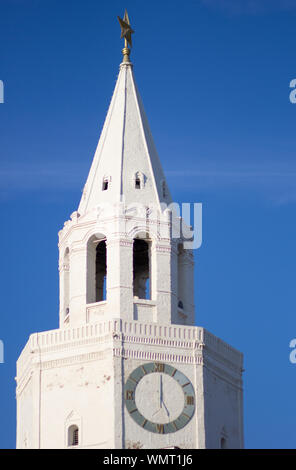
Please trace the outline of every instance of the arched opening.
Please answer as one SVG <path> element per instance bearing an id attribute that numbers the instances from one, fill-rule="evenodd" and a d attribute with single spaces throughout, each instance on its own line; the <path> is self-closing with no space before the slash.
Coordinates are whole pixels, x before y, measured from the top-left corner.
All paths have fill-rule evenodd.
<path id="1" fill-rule="evenodd" d="M 142 239 L 134 239 L 133 246 L 133 291 L 134 297 L 141 299 L 151 299 L 151 294 L 150 263 L 150 247 L 148 242 Z"/>
<path id="2" fill-rule="evenodd" d="M 184 310 L 184 305 L 186 304 L 185 291 L 186 286 L 185 277 L 185 273 L 184 252 L 184 248 L 182 243 L 178 243 L 178 261 L 177 265 L 178 267 L 178 309 L 180 310 Z M 180 317 L 179 320 L 181 321 Z"/>
<path id="3" fill-rule="evenodd" d="M 107 274 L 106 251 L 106 240 L 102 240 L 104 241 L 99 242 L 96 248 L 96 275 L 95 284 L 96 288 L 95 297 L 95 301 L 97 302 L 106 300 L 106 278 Z"/>
<path id="4" fill-rule="evenodd" d="M 89 239 L 87 249 L 87 294 L 86 296 L 88 305 L 90 303 L 100 302 L 106 300 L 107 264 L 107 253 L 106 240 L 103 234 L 97 236 L 93 236 Z"/>
<path id="5" fill-rule="evenodd" d="M 143 173 L 139 171 L 134 174 L 134 181 L 135 189 L 143 189 L 144 185 L 144 178 L 145 178 Z"/>
<path id="6" fill-rule="evenodd" d="M 71 425 L 68 429 L 68 446 L 75 446 L 79 445 L 79 429 L 77 425 Z"/>
<path id="7" fill-rule="evenodd" d="M 67 248 L 64 255 L 63 265 L 64 273 L 64 317 L 66 317 L 69 313 L 69 303 L 70 291 L 69 293 L 70 285 L 70 273 L 69 268 L 70 270 L 70 259 L 69 248 Z"/>
<path id="8" fill-rule="evenodd" d="M 135 182 L 135 188 L 137 189 L 141 189 L 141 181 L 139 177 L 137 176 L 136 175 Z"/>
<path id="9" fill-rule="evenodd" d="M 102 182 L 102 190 L 105 191 L 109 189 L 111 178 L 107 176 L 104 176 Z"/>

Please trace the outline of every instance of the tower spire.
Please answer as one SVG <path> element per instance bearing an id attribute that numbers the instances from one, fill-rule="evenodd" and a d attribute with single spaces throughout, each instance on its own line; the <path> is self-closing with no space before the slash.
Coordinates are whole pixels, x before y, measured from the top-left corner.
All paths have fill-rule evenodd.
<path id="1" fill-rule="evenodd" d="M 123 50 L 123 61 L 120 65 L 120 69 L 116 85 L 103 128 L 83 193 L 78 212 L 82 215 L 92 210 L 101 203 L 113 203 L 125 200 L 126 204 L 130 204 L 136 201 L 145 205 L 154 204 L 159 205 L 163 202 L 168 204 L 172 202 L 169 190 L 156 149 L 140 95 L 135 81 L 132 64 L 129 60 L 130 48 L 132 41 L 131 36 L 133 32 L 131 28 L 127 11 L 125 11 L 123 19 L 118 18 L 121 28 L 121 36 L 125 42 L 125 46 Z"/>
<path id="2" fill-rule="evenodd" d="M 134 31 L 131 27 L 127 11 L 125 8 L 124 18 L 122 20 L 118 15 L 118 20 L 120 24 L 121 30 L 121 38 L 124 38 L 124 48 L 122 49 L 123 57 L 123 62 L 129 62 L 129 56 L 131 51 L 128 46 L 132 47 L 132 39 L 131 35 L 135 32 Z"/>

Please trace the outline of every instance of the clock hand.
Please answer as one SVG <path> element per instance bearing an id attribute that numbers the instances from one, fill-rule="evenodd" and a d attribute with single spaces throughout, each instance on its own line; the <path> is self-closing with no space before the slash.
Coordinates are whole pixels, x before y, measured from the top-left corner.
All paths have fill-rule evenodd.
<path id="1" fill-rule="evenodd" d="M 162 405 L 162 378 L 160 373 L 159 389 L 158 391 L 159 399 L 159 408 L 154 412 L 152 416 L 156 415 L 160 410 L 162 406 L 161 403 Z"/>
<path id="2" fill-rule="evenodd" d="M 162 402 L 163 404 L 163 406 L 168 417 L 169 417 L 170 414 L 164 402 Z"/>
<path id="3" fill-rule="evenodd" d="M 163 385 L 162 376 L 161 374 L 160 385 L 160 407 L 162 407 L 163 406 L 166 412 L 166 413 L 168 417 L 170 413 L 169 412 L 164 402 L 163 397 Z"/>

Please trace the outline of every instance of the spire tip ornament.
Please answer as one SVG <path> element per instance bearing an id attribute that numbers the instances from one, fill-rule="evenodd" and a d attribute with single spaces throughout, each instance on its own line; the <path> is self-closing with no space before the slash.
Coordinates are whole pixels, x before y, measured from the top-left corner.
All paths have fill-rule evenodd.
<path id="1" fill-rule="evenodd" d="M 125 12 L 122 20 L 119 16 L 117 17 L 121 28 L 121 38 L 124 38 L 125 44 L 123 50 L 122 48 L 123 58 L 123 62 L 129 62 L 129 56 L 131 51 L 128 46 L 132 47 L 132 36 L 131 36 L 134 32 L 134 31 L 131 27 L 127 11 L 125 8 Z"/>

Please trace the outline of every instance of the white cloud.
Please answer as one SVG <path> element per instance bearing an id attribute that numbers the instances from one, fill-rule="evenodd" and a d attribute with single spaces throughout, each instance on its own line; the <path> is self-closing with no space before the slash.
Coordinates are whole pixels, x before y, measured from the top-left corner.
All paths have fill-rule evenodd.
<path id="1" fill-rule="evenodd" d="M 199 170 L 166 171 L 166 173 L 173 190 L 175 185 L 179 192 L 195 192 L 198 197 L 199 192 L 208 193 L 223 193 L 224 190 L 232 191 L 234 196 L 242 191 L 245 195 L 254 194 L 268 200 L 277 205 L 281 205 L 296 202 L 296 169 L 289 169 L 283 164 L 282 168 L 258 168 L 235 168 L 235 166 L 229 169 L 230 165 L 225 164 L 225 168 L 219 168 L 219 166 L 208 168 L 203 167 Z"/>
<path id="2" fill-rule="evenodd" d="M 225 161 L 222 168 L 220 163 L 212 161 L 210 167 L 204 162 L 197 162 L 195 167 L 200 169 L 167 170 L 166 175 L 173 194 L 177 191 L 185 194 L 192 193 L 197 194 L 201 191 L 208 193 L 216 193 L 231 190 L 234 195 L 241 190 L 246 194 L 255 192 L 265 199 L 271 200 L 277 204 L 296 203 L 296 168 L 292 168 L 287 161 L 277 165 L 270 163 L 259 166 L 246 167 Z M 57 192 L 82 191 L 83 185 L 87 178 L 88 166 L 87 162 L 66 164 L 53 161 L 51 163 L 35 164 L 31 163 L 21 167 L 6 164 L 0 171 L 0 195 L 6 199 L 26 193 L 46 193 L 52 195 Z"/>
<path id="3" fill-rule="evenodd" d="M 24 166 L 9 166 L 8 164 L 0 170 L 0 191 L 11 192 L 17 192 L 42 190 L 53 190 L 57 189 L 64 190 L 80 188 L 83 183 L 83 179 L 82 175 L 85 173 L 84 179 L 86 180 L 86 169 L 81 167 L 82 165 L 75 164 L 67 165 L 54 162 L 50 164 L 37 164 L 29 163 Z"/>

